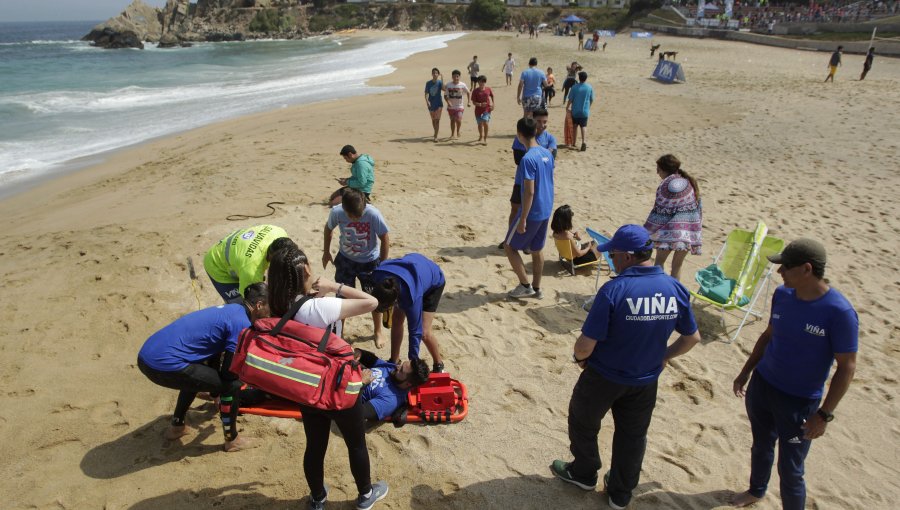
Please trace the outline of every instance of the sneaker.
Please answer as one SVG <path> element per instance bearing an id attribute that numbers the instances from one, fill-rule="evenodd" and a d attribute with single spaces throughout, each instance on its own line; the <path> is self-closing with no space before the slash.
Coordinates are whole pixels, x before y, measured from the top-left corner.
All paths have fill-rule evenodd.
<path id="1" fill-rule="evenodd" d="M 543 294 L 542 290 L 538 289 L 535 289 L 532 287 L 533 290 L 535 290 L 535 294 L 532 297 L 536 299 L 541 299 L 543 298 Z"/>
<path id="2" fill-rule="evenodd" d="M 627 506 L 627 504 L 623 505 L 617 504 L 613 499 L 608 493 L 608 484 L 610 475 L 610 471 L 607 471 L 604 475 L 603 479 L 604 487 L 603 491 L 607 492 L 608 499 L 608 503 L 610 507 L 616 510 L 624 510 Z"/>
<path id="3" fill-rule="evenodd" d="M 437 363 L 437 362 L 433 364 L 432 373 L 444 373 L 445 371 L 445 367 L 443 363 Z"/>
<path id="4" fill-rule="evenodd" d="M 595 476 L 592 480 L 576 479 L 570 470 L 571 463 L 567 463 L 561 460 L 554 460 L 550 467 L 554 475 L 558 478 L 564 481 L 572 484 L 584 490 L 588 491 L 595 490 L 597 483 L 597 477 Z"/>
<path id="5" fill-rule="evenodd" d="M 375 503 L 385 498 L 389 491 L 387 483 L 383 481 L 380 481 L 373 484 L 368 496 L 364 496 L 360 495 L 357 500 L 357 510 L 367 510 L 373 507 Z"/>
<path id="6" fill-rule="evenodd" d="M 311 494 L 310 498 L 310 502 L 309 506 L 310 510 L 324 510 L 327 499 L 328 493 L 328 488 L 329 487 L 325 486 L 325 496 L 320 500 L 316 500 Z"/>
<path id="7" fill-rule="evenodd" d="M 517 299 L 534 296 L 536 294 L 531 286 L 525 286 L 521 284 L 508 293 L 508 297 L 511 298 Z"/>

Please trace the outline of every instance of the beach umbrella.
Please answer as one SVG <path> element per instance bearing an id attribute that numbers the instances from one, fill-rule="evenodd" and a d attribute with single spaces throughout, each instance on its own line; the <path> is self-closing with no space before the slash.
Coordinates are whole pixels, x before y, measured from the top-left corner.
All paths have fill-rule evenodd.
<path id="1" fill-rule="evenodd" d="M 573 14 L 571 14 L 561 19 L 562 22 L 569 23 L 581 23 L 585 22 L 585 20 Z"/>

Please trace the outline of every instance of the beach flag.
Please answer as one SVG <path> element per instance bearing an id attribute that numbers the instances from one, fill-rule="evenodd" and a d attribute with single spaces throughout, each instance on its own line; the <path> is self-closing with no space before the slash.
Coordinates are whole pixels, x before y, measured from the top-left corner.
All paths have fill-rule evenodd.
<path id="1" fill-rule="evenodd" d="M 705 0 L 699 0 L 698 3 L 697 18 L 702 18 L 704 17 L 705 9 L 705 4 L 706 4 Z"/>
<path id="2" fill-rule="evenodd" d="M 650 32 L 631 32 L 631 38 L 652 38 L 653 34 Z"/>
<path id="3" fill-rule="evenodd" d="M 726 0 L 725 3 L 725 13 L 726 17 L 730 19 L 733 15 L 733 8 L 734 0 Z"/>
<path id="4" fill-rule="evenodd" d="M 686 81 L 683 70 L 680 64 L 676 62 L 668 60 L 660 60 L 657 65 L 652 75 L 652 77 L 660 81 L 668 83 L 679 82 L 684 82 Z"/>

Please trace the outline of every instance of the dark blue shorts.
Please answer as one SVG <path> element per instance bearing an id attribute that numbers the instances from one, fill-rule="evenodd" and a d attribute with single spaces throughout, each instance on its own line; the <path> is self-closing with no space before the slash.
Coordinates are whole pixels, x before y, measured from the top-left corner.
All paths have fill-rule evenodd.
<path id="1" fill-rule="evenodd" d="M 506 244 L 516 250 L 528 250 L 535 252 L 542 250 L 545 244 L 549 219 L 541 221 L 526 221 L 526 232 L 520 235 L 516 230 L 519 219 L 518 215 L 509 228 L 506 239 Z"/>
<path id="2" fill-rule="evenodd" d="M 365 263 L 361 263 L 353 261 L 339 252 L 334 260 L 335 270 L 335 282 L 356 288 L 356 280 L 359 279 L 362 289 L 368 293 L 371 288 L 371 274 L 377 267 L 379 263 L 378 259 Z"/>

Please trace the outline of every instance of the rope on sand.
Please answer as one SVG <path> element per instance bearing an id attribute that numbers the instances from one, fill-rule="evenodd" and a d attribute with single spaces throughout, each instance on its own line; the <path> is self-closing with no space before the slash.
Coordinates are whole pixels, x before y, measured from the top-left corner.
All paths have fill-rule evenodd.
<path id="1" fill-rule="evenodd" d="M 253 215 L 234 214 L 226 217 L 226 221 L 241 221 L 249 219 L 262 218 L 267 217 L 273 215 L 276 211 L 274 205 L 284 205 L 286 202 L 275 201 L 265 204 L 271 211 L 266 214 L 257 216 Z"/>

